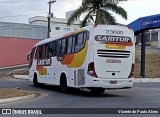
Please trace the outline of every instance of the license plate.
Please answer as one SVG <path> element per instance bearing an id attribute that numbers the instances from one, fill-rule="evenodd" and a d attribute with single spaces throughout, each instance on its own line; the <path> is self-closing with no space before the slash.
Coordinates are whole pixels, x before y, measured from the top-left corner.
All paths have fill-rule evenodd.
<path id="1" fill-rule="evenodd" d="M 117 84 L 117 81 L 109 81 L 109 84 Z"/>

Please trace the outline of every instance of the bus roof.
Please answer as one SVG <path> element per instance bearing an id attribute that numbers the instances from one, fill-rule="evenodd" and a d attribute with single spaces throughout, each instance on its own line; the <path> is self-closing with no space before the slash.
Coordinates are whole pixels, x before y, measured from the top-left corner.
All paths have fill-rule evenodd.
<path id="1" fill-rule="evenodd" d="M 59 35 L 57 35 L 53 37 L 44 39 L 35 44 L 34 47 L 40 45 L 53 41 L 60 38 L 66 37 L 70 35 L 75 34 L 79 32 L 85 31 L 87 29 L 92 27 L 94 26 L 85 26 L 87 27 L 80 28 L 71 32 L 64 33 Z"/>
<path id="2" fill-rule="evenodd" d="M 90 26 L 83 27 L 78 29 L 71 32 L 64 33 L 59 35 L 57 35 L 53 37 L 44 39 L 35 44 L 34 47 L 40 45 L 53 41 L 57 39 L 58 39 L 69 36 L 70 35 L 78 33 L 84 31 L 88 29 L 94 28 L 94 26 L 92 25 L 88 25 Z M 95 28 L 98 27 L 103 27 L 107 26 L 116 27 L 114 26 L 118 27 L 116 26 L 120 27 L 129 28 L 127 26 L 121 25 L 97 25 L 99 26 L 95 26 Z"/>

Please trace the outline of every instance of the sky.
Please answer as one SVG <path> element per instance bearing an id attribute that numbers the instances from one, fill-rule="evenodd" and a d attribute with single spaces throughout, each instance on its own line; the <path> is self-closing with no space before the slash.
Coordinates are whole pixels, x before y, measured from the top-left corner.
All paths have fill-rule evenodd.
<path id="1" fill-rule="evenodd" d="M 28 23 L 28 18 L 35 16 L 47 16 L 48 12 L 48 4 L 47 4 L 49 0 L 0 0 L 0 21 L 7 22 L 26 23 Z M 128 19 L 126 20 L 123 19 L 117 15 L 113 14 L 115 17 L 118 23 L 124 24 L 128 24 L 137 19 L 140 17 L 148 16 L 151 15 L 160 14 L 160 0 L 129 0 L 126 2 L 122 2 L 118 4 L 118 5 L 122 7 L 126 10 L 128 15 Z M 74 10 L 80 6 L 81 4 L 81 0 L 55 0 L 57 1 L 53 4 L 52 5 L 52 11 L 55 17 L 58 18 L 65 18 L 65 13 L 68 11 Z"/>

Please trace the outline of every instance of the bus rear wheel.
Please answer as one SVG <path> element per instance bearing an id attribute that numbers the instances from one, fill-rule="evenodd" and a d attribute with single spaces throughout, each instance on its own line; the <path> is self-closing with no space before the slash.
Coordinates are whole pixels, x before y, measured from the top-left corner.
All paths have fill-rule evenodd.
<path id="1" fill-rule="evenodd" d="M 67 82 L 66 77 L 65 75 L 62 75 L 60 79 L 60 85 L 61 91 L 66 93 L 68 90 Z"/>
<path id="2" fill-rule="evenodd" d="M 94 94 L 103 94 L 105 90 L 104 88 L 90 88 L 91 93 Z"/>

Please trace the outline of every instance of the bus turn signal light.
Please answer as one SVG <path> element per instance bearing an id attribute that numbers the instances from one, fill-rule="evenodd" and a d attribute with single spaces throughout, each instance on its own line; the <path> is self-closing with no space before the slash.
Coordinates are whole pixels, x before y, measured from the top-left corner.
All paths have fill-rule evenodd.
<path id="1" fill-rule="evenodd" d="M 95 71 L 94 64 L 94 62 L 90 62 L 92 63 L 89 63 L 88 68 L 88 73 L 90 76 L 97 77 L 97 75 Z"/>

